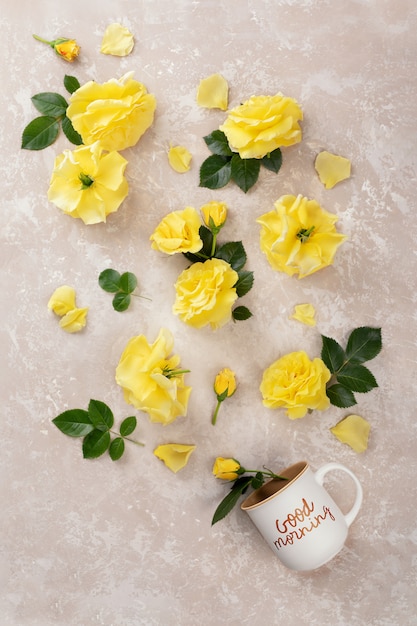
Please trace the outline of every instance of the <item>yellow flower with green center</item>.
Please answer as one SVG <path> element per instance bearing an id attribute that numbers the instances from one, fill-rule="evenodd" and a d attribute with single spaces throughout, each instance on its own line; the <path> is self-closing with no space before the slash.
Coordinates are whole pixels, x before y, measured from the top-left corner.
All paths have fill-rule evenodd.
<path id="1" fill-rule="evenodd" d="M 337 216 L 326 211 L 315 201 L 302 196 L 284 195 L 275 202 L 273 210 L 260 216 L 256 221 L 261 225 L 260 240 L 260 246 L 262 251 L 266 256 L 272 268 L 290 275 L 298 274 L 299 278 L 305 277 L 333 263 L 334 257 L 338 248 L 347 237 L 337 232 L 335 224 L 338 220 Z"/>
<path id="2" fill-rule="evenodd" d="M 122 388 L 126 402 L 147 413 L 152 422 L 158 422 L 165 425 L 170 423 L 180 416 L 186 416 L 188 401 L 192 389 L 184 384 L 184 374 L 190 371 L 180 368 L 180 356 L 171 354 L 174 346 L 173 336 L 169 330 L 162 328 L 155 340 L 151 345 L 143 334 L 129 340 L 123 352 L 116 370 L 116 381 Z"/>
<path id="3" fill-rule="evenodd" d="M 75 218 L 80 218 L 86 224 L 93 224 L 106 221 L 106 217 L 117 210 L 128 194 L 128 184 L 124 174 L 127 162 L 118 152 L 105 153 L 98 141 L 90 146 L 82 146 L 72 151 L 66 150 L 56 158 L 48 192 L 48 199 L 65 213 Z"/>

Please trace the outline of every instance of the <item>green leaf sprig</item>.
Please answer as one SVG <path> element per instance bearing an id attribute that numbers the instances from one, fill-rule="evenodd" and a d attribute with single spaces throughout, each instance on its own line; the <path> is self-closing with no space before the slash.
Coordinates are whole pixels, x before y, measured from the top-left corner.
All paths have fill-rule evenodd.
<path id="1" fill-rule="evenodd" d="M 73 409 L 65 411 L 52 420 L 56 427 L 63 433 L 72 437 L 83 437 L 82 449 L 84 458 L 89 459 L 97 458 L 108 451 L 111 459 L 115 461 L 121 458 L 125 449 L 125 439 L 137 445 L 144 446 L 145 444 L 130 438 L 137 425 L 136 417 L 132 416 L 126 418 L 121 422 L 118 433 L 112 430 L 114 423 L 114 417 L 110 408 L 103 402 L 91 399 L 88 406 L 88 410 L 78 409 Z"/>
<path id="2" fill-rule="evenodd" d="M 372 359 L 378 355 L 382 348 L 381 328 L 360 327 L 353 330 L 348 339 L 346 349 L 333 339 L 322 335 L 322 347 L 321 358 L 332 374 L 326 390 L 327 395 L 333 405 L 342 408 L 346 408 L 357 404 L 354 393 L 366 393 L 378 386 L 374 376 L 363 363 Z"/>
<path id="3" fill-rule="evenodd" d="M 239 499 L 247 490 L 250 487 L 257 489 L 263 485 L 265 481 L 265 478 L 272 479 L 277 479 L 287 481 L 288 478 L 274 473 L 266 468 L 263 470 L 248 470 L 241 466 L 236 473 L 239 475 L 237 479 L 233 480 L 230 490 L 226 497 L 219 504 L 214 513 L 211 524 L 213 525 L 225 517 L 234 507 L 237 503 Z M 247 474 L 254 474 L 252 476 Z"/>
<path id="4" fill-rule="evenodd" d="M 40 150 L 45 148 L 52 144 L 56 139 L 59 132 L 60 124 L 65 135 L 69 141 L 75 145 L 80 145 L 83 143 L 80 135 L 74 128 L 71 121 L 66 114 L 68 103 L 64 97 L 57 93 L 51 92 L 43 92 L 33 96 L 31 100 L 35 107 L 42 115 L 37 117 L 28 124 L 23 130 L 21 148 L 31 150 Z M 70 94 L 80 87 L 80 83 L 75 77 L 65 75 L 64 80 L 64 86 Z"/>
<path id="5" fill-rule="evenodd" d="M 232 180 L 246 193 L 258 180 L 261 165 L 273 172 L 278 173 L 282 164 L 282 154 L 279 147 L 261 159 L 242 159 L 238 153 L 231 150 L 224 131 L 216 130 L 203 138 L 208 147 L 213 154 L 206 159 L 202 164 L 200 168 L 200 181 L 199 186 L 211 189 L 218 189 L 224 187 Z"/>
<path id="6" fill-rule="evenodd" d="M 238 280 L 234 286 L 238 297 L 242 297 L 248 293 L 252 287 L 254 282 L 254 276 L 252 271 L 243 270 L 247 260 L 247 254 L 241 241 L 224 243 L 219 245 L 217 241 L 217 231 L 216 227 L 209 228 L 202 224 L 199 230 L 199 234 L 203 244 L 202 248 L 196 253 L 182 253 L 186 258 L 193 263 L 200 262 L 213 258 L 221 259 L 227 262 L 238 273 Z M 232 309 L 232 317 L 234 321 L 241 321 L 249 318 L 253 315 L 246 306 L 238 306 Z"/>
<path id="7" fill-rule="evenodd" d="M 104 291 L 115 294 L 112 301 L 114 310 L 121 312 L 127 310 L 131 302 L 131 296 L 134 295 L 147 299 L 146 297 L 134 293 L 138 283 L 136 276 L 130 272 L 125 272 L 121 274 L 117 271 L 113 269 L 107 269 L 100 273 L 98 280 L 100 286 Z"/>

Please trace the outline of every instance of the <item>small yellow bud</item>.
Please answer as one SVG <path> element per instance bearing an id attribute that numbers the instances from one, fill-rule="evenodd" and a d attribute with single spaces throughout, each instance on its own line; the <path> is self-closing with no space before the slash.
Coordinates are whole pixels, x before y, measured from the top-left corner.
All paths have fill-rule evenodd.
<path id="1" fill-rule="evenodd" d="M 215 477 L 224 480 L 235 480 L 238 476 L 238 471 L 241 467 L 240 463 L 236 460 L 232 458 L 227 458 L 217 457 L 214 463 L 212 472 Z"/>

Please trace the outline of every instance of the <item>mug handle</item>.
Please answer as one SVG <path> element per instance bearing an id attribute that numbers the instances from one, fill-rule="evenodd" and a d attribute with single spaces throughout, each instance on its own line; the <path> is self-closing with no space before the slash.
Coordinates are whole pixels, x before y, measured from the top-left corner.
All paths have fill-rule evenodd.
<path id="1" fill-rule="evenodd" d="M 354 481 L 356 488 L 356 495 L 354 504 L 348 513 L 344 516 L 348 527 L 352 524 L 358 513 L 362 503 L 363 495 L 363 491 L 361 485 L 356 477 L 351 470 L 350 470 L 343 465 L 335 462 L 331 462 L 324 465 L 317 470 L 314 475 L 316 481 L 322 486 L 325 475 L 330 471 L 335 470 L 341 470 L 348 474 Z"/>

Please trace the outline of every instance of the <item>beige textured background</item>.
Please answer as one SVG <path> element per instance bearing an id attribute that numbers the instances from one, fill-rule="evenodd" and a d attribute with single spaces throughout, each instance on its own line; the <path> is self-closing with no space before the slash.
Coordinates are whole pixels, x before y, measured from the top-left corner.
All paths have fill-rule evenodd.
<path id="1" fill-rule="evenodd" d="M 1 22 L 1 318 L 2 389 L 1 470 L 1 568 L 0 623 L 9 626 L 136 626 L 253 625 L 388 626 L 417 624 L 416 565 L 417 560 L 415 414 L 416 200 L 416 47 L 417 12 L 414 0 L 206 0 L 98 1 L 2 0 Z M 69 145 L 63 134 L 54 145 L 39 153 L 20 150 L 21 131 L 36 114 L 30 96 L 42 91 L 65 92 L 62 82 L 65 73 L 102 82 L 131 70 L 158 97 L 156 123 L 135 147 L 125 151 L 130 192 L 122 208 L 103 225 L 86 227 L 47 202 L 46 194 L 54 157 Z M 235 456 L 247 467 L 266 465 L 277 470 L 306 457 L 315 468 L 333 459 L 350 467 L 363 482 L 365 501 L 341 555 L 314 573 L 296 574 L 281 566 L 243 512 L 238 510 L 211 529 L 211 517 L 227 486 L 210 475 L 215 456 Z M 214 332 L 188 328 L 172 315 L 173 284 L 185 261 L 163 257 L 150 249 L 149 236 L 165 213 L 191 205 L 197 208 L 213 198 L 227 202 L 231 213 L 222 238 L 243 240 L 256 285 L 243 301 L 255 313 L 253 319 Z M 171 330 L 193 389 L 188 415 L 165 428 L 140 415 L 137 436 L 147 443 L 144 449 L 129 447 L 121 462 L 82 460 L 80 441 L 64 437 L 50 421 L 66 408 L 84 408 L 92 397 L 109 403 L 118 421 L 132 413 L 114 379 L 115 366 L 129 337 L 144 332 L 152 342 L 162 325 Z M 304 348 L 312 357 L 320 354 L 320 332 L 343 342 L 351 330 L 360 325 L 382 326 L 384 351 L 369 365 L 381 387 L 361 397 L 355 410 L 372 424 L 369 449 L 359 456 L 334 438 L 328 429 L 350 411 L 332 408 L 291 423 L 283 412 L 263 409 L 258 388 L 263 369 L 286 352 Z M 197 108 L 195 94 L 199 79 L 218 71 L 229 81 L 231 107 L 253 95 L 282 93 L 297 98 L 305 113 L 303 143 L 284 151 L 284 164 L 278 176 L 263 170 L 257 185 L 246 195 L 232 185 L 216 192 L 198 187 L 198 168 L 208 153 L 202 138 L 221 124 L 225 113 Z M 257 218 L 283 193 L 303 193 L 340 216 L 339 227 L 350 239 L 338 250 L 335 265 L 301 281 L 272 271 L 259 249 Z M 66 335 L 46 306 L 52 291 L 64 282 L 76 288 L 78 306 L 90 306 L 87 329 L 79 335 Z M 125 314 L 113 312 L 110 296 L 99 289 L 96 277 L 106 266 L 137 273 L 145 300 L 136 300 Z M 326 191 L 313 171 L 314 156 L 323 148 L 352 159 L 352 178 Z M 137 43 L 130 57 L 120 59 L 99 54 L 104 27 L 118 20 L 133 31 Z M 236 371 L 240 389 L 222 408 L 216 428 L 209 421 L 215 398 L 211 386 L 216 371 L 227 365 Z M 172 441 L 198 445 L 187 467 L 175 476 L 151 454 L 156 445 Z M 32 38 L 32 34 L 76 37 L 82 48 L 79 60 L 71 66 Z M 185 144 L 193 154 L 193 168 L 183 177 L 169 169 L 165 153 L 170 142 Z M 312 302 L 318 310 L 316 330 L 288 319 L 295 303 Z M 342 507 L 350 507 L 351 485 L 336 479 L 329 484 Z"/>

